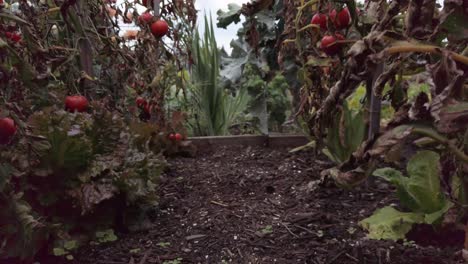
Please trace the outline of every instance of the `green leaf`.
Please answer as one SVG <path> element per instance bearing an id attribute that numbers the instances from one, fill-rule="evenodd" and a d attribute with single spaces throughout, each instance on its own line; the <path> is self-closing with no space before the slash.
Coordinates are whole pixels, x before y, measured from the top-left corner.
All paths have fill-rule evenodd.
<path id="1" fill-rule="evenodd" d="M 439 156 L 437 153 L 430 151 L 421 151 L 412 157 L 407 166 L 407 171 L 410 177 L 404 177 L 400 172 L 393 169 L 387 168 L 376 170 L 374 173 L 375 176 L 380 177 L 394 184 L 397 188 L 397 195 L 404 206 L 415 212 L 419 212 L 429 214 L 435 213 L 441 210 L 446 204 L 445 198 L 441 192 L 438 172 L 439 160 Z"/>
<path id="2" fill-rule="evenodd" d="M 118 239 L 116 235 L 114 234 L 114 230 L 112 229 L 108 229 L 108 230 L 102 231 L 98 231 L 95 235 L 99 243 L 113 242 L 117 240 Z"/>
<path id="3" fill-rule="evenodd" d="M 53 248 L 53 255 L 56 256 L 63 256 L 67 254 L 68 252 L 63 248 Z"/>
<path id="4" fill-rule="evenodd" d="M 440 181 L 438 172 L 439 170 L 439 161 L 440 157 L 437 153 L 430 151 L 420 151 L 408 162 L 407 170 L 410 177 L 406 182 L 408 192 L 409 192 L 421 211 L 427 213 L 432 213 L 441 209 L 444 205 L 444 199 L 440 189 Z"/>
<path id="5" fill-rule="evenodd" d="M 13 21 L 17 23 L 25 24 L 29 24 L 28 22 L 13 14 L 9 12 L 2 10 L 2 12 L 0 12 L 0 19 L 4 19 Z"/>
<path id="6" fill-rule="evenodd" d="M 444 215 L 453 205 L 454 204 L 449 201 L 446 201 L 445 206 L 440 210 L 430 214 L 426 214 L 425 217 L 425 223 L 432 225 L 440 221 Z"/>
<path id="7" fill-rule="evenodd" d="M 334 162 L 337 164 L 341 164 L 349 159 L 354 151 L 356 151 L 364 139 L 365 133 L 364 116 L 362 111 L 354 111 L 349 109 L 349 108 L 346 102 L 343 106 L 343 111 L 337 114 L 333 122 L 331 127 L 328 128 L 328 132 L 326 140 L 326 148 L 323 152 Z"/>
<path id="8" fill-rule="evenodd" d="M 222 28 L 226 29 L 230 24 L 234 22 L 236 24 L 240 22 L 241 6 L 238 5 L 234 3 L 230 3 L 229 5 L 228 3 L 228 10 L 229 11 L 225 12 L 222 10 L 218 10 L 217 14 L 218 16 L 217 21 L 218 19 L 217 27 Z"/>
<path id="9" fill-rule="evenodd" d="M 74 249 L 78 248 L 78 244 L 76 240 L 70 240 L 72 241 L 68 241 L 64 243 L 64 248 L 69 251 L 73 250 Z"/>
<path id="10" fill-rule="evenodd" d="M 423 214 L 413 213 L 404 213 L 397 210 L 392 207 L 388 206 L 375 211 L 371 217 L 365 219 L 359 222 L 359 225 L 369 232 L 368 233 L 367 237 L 373 239 L 387 239 L 396 241 L 400 239 L 404 239 L 406 234 L 411 230 L 413 224 L 424 223 L 424 218 Z"/>

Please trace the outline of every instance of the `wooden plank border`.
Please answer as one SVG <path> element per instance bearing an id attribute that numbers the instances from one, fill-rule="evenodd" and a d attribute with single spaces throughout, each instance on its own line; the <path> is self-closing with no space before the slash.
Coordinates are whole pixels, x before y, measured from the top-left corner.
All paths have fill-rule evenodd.
<path id="1" fill-rule="evenodd" d="M 271 135 L 267 136 L 257 135 L 243 135 L 239 136 L 221 136 L 199 137 L 192 137 L 187 140 L 191 141 L 195 146 L 200 149 L 207 148 L 214 146 L 227 146 L 231 145 L 252 146 L 270 147 L 275 148 L 286 147 L 284 148 L 293 147 L 298 147 L 307 144 L 309 141 L 306 136 L 302 135 Z"/>

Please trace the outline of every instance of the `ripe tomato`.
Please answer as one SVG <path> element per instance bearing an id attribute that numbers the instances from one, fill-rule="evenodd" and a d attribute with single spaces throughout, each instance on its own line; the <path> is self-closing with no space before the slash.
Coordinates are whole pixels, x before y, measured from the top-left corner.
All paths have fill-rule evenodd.
<path id="1" fill-rule="evenodd" d="M 15 32 L 5 32 L 5 34 L 6 38 L 7 38 L 16 43 L 19 43 L 21 40 L 22 39 L 20 34 L 19 34 Z"/>
<path id="2" fill-rule="evenodd" d="M 1 118 L 0 121 L 0 144 L 8 144 L 15 133 L 16 133 L 17 129 L 14 122 L 11 118 L 5 117 L 7 118 Z"/>
<path id="3" fill-rule="evenodd" d="M 169 135 L 169 139 L 172 140 L 172 141 L 176 139 L 176 137 L 174 133 L 170 133 Z"/>
<path id="4" fill-rule="evenodd" d="M 338 53 L 341 48 L 341 44 L 336 42 L 338 40 L 344 40 L 344 38 L 343 36 L 339 34 L 335 34 L 335 36 L 327 35 L 324 36 L 321 41 L 320 47 L 327 55 L 332 56 Z"/>
<path id="5" fill-rule="evenodd" d="M 182 139 L 182 135 L 180 133 L 176 133 L 174 137 L 176 141 L 181 141 Z"/>
<path id="6" fill-rule="evenodd" d="M 144 12 L 146 13 L 141 14 L 138 19 L 141 24 L 146 24 L 150 23 L 153 19 L 153 15 L 148 12 Z"/>
<path id="7" fill-rule="evenodd" d="M 154 36 L 158 38 L 160 38 L 167 34 L 169 29 L 168 26 L 167 22 L 166 22 L 162 20 L 158 20 L 158 21 L 153 22 L 151 26 L 151 31 Z"/>
<path id="8" fill-rule="evenodd" d="M 351 16 L 348 8 L 347 7 L 343 9 L 338 13 L 337 13 L 336 9 L 334 9 L 330 12 L 329 17 L 330 15 L 330 19 L 334 24 L 336 29 L 340 30 L 341 29 L 347 28 L 350 24 L 351 20 Z"/>
<path id="9" fill-rule="evenodd" d="M 76 95 L 74 96 L 67 96 L 65 102 L 65 109 L 71 112 L 75 112 L 75 111 L 79 112 L 83 112 L 87 110 L 88 105 L 88 101 L 84 96 Z"/>
<path id="10" fill-rule="evenodd" d="M 146 114 L 151 114 L 152 107 L 148 104 L 145 104 L 143 108 Z"/>
<path id="11" fill-rule="evenodd" d="M 138 97 L 136 100 L 136 105 L 139 107 L 147 105 L 147 101 L 143 98 L 142 97 Z"/>
<path id="12" fill-rule="evenodd" d="M 322 30 L 327 30 L 327 16 L 324 14 L 317 13 L 312 17 L 311 24 L 319 25 Z"/>

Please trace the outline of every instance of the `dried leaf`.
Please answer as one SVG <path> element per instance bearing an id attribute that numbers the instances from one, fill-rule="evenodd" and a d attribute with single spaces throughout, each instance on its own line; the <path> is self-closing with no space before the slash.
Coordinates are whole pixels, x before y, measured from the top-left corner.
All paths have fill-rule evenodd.
<path id="1" fill-rule="evenodd" d="M 109 183 L 90 183 L 82 185 L 80 188 L 73 190 L 69 191 L 69 194 L 76 199 L 77 199 L 82 210 L 82 215 L 88 213 L 93 210 L 94 206 L 97 205 L 103 201 L 112 198 L 118 191 L 117 187 Z"/>
<path id="2" fill-rule="evenodd" d="M 371 156 L 381 156 L 386 154 L 391 149 L 396 145 L 398 145 L 402 143 L 404 139 L 410 135 L 412 131 L 413 127 L 412 126 L 402 125 L 391 130 L 385 133 L 377 139 L 372 148 L 369 152 Z"/>

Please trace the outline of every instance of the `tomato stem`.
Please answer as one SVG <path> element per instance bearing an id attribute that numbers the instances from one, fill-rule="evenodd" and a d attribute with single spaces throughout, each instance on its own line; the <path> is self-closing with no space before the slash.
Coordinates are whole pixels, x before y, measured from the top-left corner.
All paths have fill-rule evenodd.
<path id="1" fill-rule="evenodd" d="M 409 45 L 396 46 L 388 48 L 384 51 L 390 55 L 401 53 L 418 52 L 423 53 L 442 54 L 443 48 L 437 46 L 427 45 L 423 45 L 407 44 Z M 468 65 L 468 57 L 462 55 L 451 51 L 447 51 L 455 61 Z"/>

